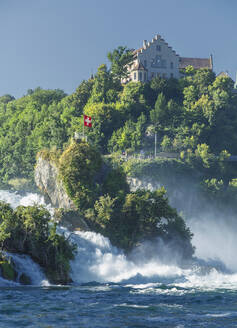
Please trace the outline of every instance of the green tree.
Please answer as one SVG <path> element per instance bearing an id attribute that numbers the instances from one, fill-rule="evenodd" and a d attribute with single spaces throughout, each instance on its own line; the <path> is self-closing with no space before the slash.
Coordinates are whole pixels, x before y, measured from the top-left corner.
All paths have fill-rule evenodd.
<path id="1" fill-rule="evenodd" d="M 6 104 L 11 101 L 15 100 L 16 99 L 12 96 L 8 94 L 1 96 L 0 99 L 0 103 Z"/>
<path id="2" fill-rule="evenodd" d="M 119 46 L 118 48 L 113 50 L 113 52 L 109 52 L 107 55 L 108 58 L 111 63 L 111 72 L 114 78 L 119 80 L 120 82 L 122 78 L 127 78 L 128 74 L 128 72 L 127 65 L 131 63 L 133 60 L 133 52 L 125 47 Z"/>
<path id="3" fill-rule="evenodd" d="M 50 214 L 43 206 L 20 206 L 13 210 L 10 205 L 0 201 L 0 238 L 1 248 L 5 251 L 16 252 L 21 254 L 23 253 L 31 256 L 31 258 L 41 265 L 52 282 L 57 283 L 66 283 L 70 282 L 70 275 L 69 277 L 70 266 L 69 261 L 74 258 L 75 247 L 68 242 L 64 237 L 57 234 L 56 231 L 56 225 L 50 226 Z"/>
<path id="4" fill-rule="evenodd" d="M 62 181 L 68 195 L 73 201 L 77 208 L 82 212 L 91 206 L 98 195 L 99 191 L 99 181 L 96 180 L 96 176 L 97 174 L 99 179 L 99 172 L 101 168 L 102 162 L 101 156 L 96 149 L 85 142 L 72 142 L 68 148 L 64 151 L 59 160 L 59 170 Z"/>
<path id="5" fill-rule="evenodd" d="M 158 125 L 164 125 L 167 117 L 167 103 L 164 95 L 161 93 L 160 95 L 159 93 L 157 100 L 155 104 L 155 108 L 154 109 L 150 111 L 150 117 L 151 121 L 154 125 L 157 130 Z"/>
<path id="6" fill-rule="evenodd" d="M 89 100 L 90 103 L 98 103 L 102 102 L 103 103 L 108 103 L 111 99 L 109 90 L 113 89 L 113 82 L 112 77 L 108 70 L 107 71 L 107 66 L 103 63 L 98 69 L 98 70 L 95 76 L 91 96 Z"/>
<path id="7" fill-rule="evenodd" d="M 209 147 L 207 144 L 198 144 L 196 149 L 195 152 L 196 158 L 201 160 L 204 167 L 209 168 L 212 164 L 214 160 L 214 155 L 210 152 Z"/>
<path id="8" fill-rule="evenodd" d="M 144 143 L 145 127 L 146 122 L 146 118 L 144 114 L 140 114 L 142 115 L 138 118 L 136 123 L 131 120 L 126 120 L 125 125 L 121 128 L 113 132 L 112 136 L 109 141 L 108 144 L 108 149 L 115 152 L 118 151 L 122 152 L 123 151 L 129 149 L 132 151 L 135 151 L 141 149 Z"/>

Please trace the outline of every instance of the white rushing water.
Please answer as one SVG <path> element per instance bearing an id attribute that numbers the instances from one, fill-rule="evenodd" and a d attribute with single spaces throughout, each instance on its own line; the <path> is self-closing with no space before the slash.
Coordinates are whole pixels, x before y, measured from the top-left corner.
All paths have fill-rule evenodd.
<path id="1" fill-rule="evenodd" d="M 213 228 L 210 234 L 207 233 L 208 229 L 204 229 L 202 224 L 193 224 L 195 236 L 194 243 L 199 260 L 195 261 L 185 268 L 178 266 L 170 254 L 170 262 L 163 263 L 156 254 L 148 259 L 144 257 L 144 252 L 136 253 L 136 256 L 128 259 L 123 252 L 112 246 L 108 238 L 94 232 L 82 232 L 76 231 L 72 234 L 65 228 L 59 227 L 58 232 L 66 235 L 71 241 L 77 245 L 77 253 L 75 259 L 71 263 L 71 276 L 75 284 L 92 282 L 107 283 L 107 282 L 120 283 L 135 286 L 137 290 L 158 290 L 162 292 L 158 287 L 162 284 L 174 286 L 169 292 L 180 293 L 176 287 L 188 288 L 190 290 L 194 288 L 206 289 L 225 288 L 237 289 L 237 262 L 235 259 L 235 248 L 232 243 L 228 250 L 228 254 L 221 250 L 225 245 L 219 245 L 221 233 L 217 227 Z M 40 285 L 45 284 L 45 279 L 40 268 L 27 257 L 15 255 L 16 259 L 21 271 L 27 273 L 33 281 L 33 284 Z M 21 205 L 32 205 L 36 203 L 43 204 L 43 198 L 36 194 L 28 194 L 23 197 L 17 194 L 4 191 L 0 191 L 0 199 L 8 202 L 14 207 Z M 225 233 L 234 235 L 234 231 L 228 231 L 228 227 L 225 225 Z M 225 265 L 232 273 L 222 269 Z M 212 263 L 217 260 L 222 261 L 217 265 Z M 2 280 L 0 277 L 0 285 L 2 285 Z M 200 260 L 210 261 L 208 263 Z M 223 231 L 223 226 L 219 227 Z"/>
<path id="2" fill-rule="evenodd" d="M 28 255 L 8 254 L 13 259 L 18 276 L 23 273 L 30 278 L 32 285 L 39 286 L 45 286 L 50 285 L 46 278 L 39 265 L 34 262 Z M 10 204 L 12 208 L 16 208 L 16 207 L 21 205 L 26 206 L 31 206 L 36 204 L 41 205 L 45 205 L 44 199 L 41 195 L 34 193 L 28 193 L 23 196 L 15 192 L 11 192 L 4 190 L 0 190 L 0 200 Z M 0 277 L 0 286 L 14 286 L 19 285 L 19 283 L 11 281 L 6 280 Z M 52 212 L 51 206 L 47 206 L 48 210 Z"/>
<path id="3" fill-rule="evenodd" d="M 169 285 L 174 285 L 178 287 L 187 288 L 213 289 L 218 288 L 232 288 L 237 289 L 237 273 L 229 273 L 217 269 L 215 265 L 203 263 L 196 261 L 188 267 L 183 268 L 175 264 L 163 264 L 157 257 L 147 261 L 141 258 L 132 261 L 126 258 L 124 254 L 111 245 L 108 239 L 100 235 L 93 232 L 76 232 L 71 237 L 72 241 L 77 244 L 78 252 L 75 259 L 72 263 L 72 278 L 75 283 L 84 283 L 94 281 L 104 283 L 109 282 L 131 284 L 142 288 L 152 288 L 162 284 Z"/>
<path id="4" fill-rule="evenodd" d="M 39 265 L 34 262 L 29 256 L 25 255 L 13 254 L 9 254 L 13 260 L 15 265 L 15 268 L 18 273 L 19 277 L 22 273 L 29 277 L 31 281 L 31 284 L 37 286 L 45 286 L 49 285 L 49 283 L 46 278 Z"/>
<path id="5" fill-rule="evenodd" d="M 26 195 L 22 196 L 23 195 L 16 193 L 18 192 L 11 192 L 4 190 L 0 190 L 0 200 L 10 204 L 12 208 L 16 208 L 16 207 L 21 205 L 26 206 L 31 206 L 35 204 L 41 205 L 45 205 L 44 199 L 43 196 L 40 195 L 35 193 L 27 193 Z"/>

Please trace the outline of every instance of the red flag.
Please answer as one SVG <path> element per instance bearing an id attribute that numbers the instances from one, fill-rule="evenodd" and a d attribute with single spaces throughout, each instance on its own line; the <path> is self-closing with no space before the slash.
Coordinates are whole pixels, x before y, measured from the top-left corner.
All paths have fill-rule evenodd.
<path id="1" fill-rule="evenodd" d="M 92 127 L 92 118 L 88 116 L 84 115 L 84 126 L 88 127 Z"/>

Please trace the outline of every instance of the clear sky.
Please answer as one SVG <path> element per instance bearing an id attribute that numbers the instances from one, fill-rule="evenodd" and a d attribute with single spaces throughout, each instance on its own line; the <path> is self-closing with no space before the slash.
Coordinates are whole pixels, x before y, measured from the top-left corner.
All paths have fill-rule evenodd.
<path id="1" fill-rule="evenodd" d="M 107 62 L 106 56 L 107 52 L 121 45 L 133 48 L 140 48 L 143 39 L 151 40 L 155 34 L 160 34 L 179 55 L 186 57 L 208 57 L 213 54 L 215 72 L 228 71 L 234 80 L 237 69 L 237 0 L 0 0 L 0 96 L 9 93 L 18 98 L 26 93 L 28 89 L 33 89 L 39 86 L 43 88 L 52 89 L 60 88 L 69 93 L 73 92 L 83 79 L 87 79 L 91 74 L 96 72 L 99 65 Z"/>

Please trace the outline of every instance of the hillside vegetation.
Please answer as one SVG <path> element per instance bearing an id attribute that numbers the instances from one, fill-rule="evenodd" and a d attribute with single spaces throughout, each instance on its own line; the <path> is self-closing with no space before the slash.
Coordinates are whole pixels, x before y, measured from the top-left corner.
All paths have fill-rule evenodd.
<path id="1" fill-rule="evenodd" d="M 40 88 L 29 90 L 26 95 L 19 99 L 14 99 L 11 95 L 0 96 L 0 180 L 3 185 L 16 178 L 32 179 L 36 153 L 43 148 L 54 148 L 63 149 L 75 131 L 82 132 L 83 126 L 83 113 L 92 116 L 93 128 L 85 130 L 90 142 L 104 154 L 115 152 L 137 153 L 143 150 L 148 155 L 153 153 L 154 143 L 154 132 L 157 131 L 158 151 L 174 152 L 180 154 L 182 162 L 187 162 L 190 166 L 207 168 L 211 167 L 218 157 L 223 161 L 231 154 L 237 154 L 237 136 L 235 132 L 237 124 L 237 96 L 232 93 L 233 81 L 224 75 L 216 77 L 214 72 L 204 69 L 195 71 L 192 67 L 188 67 L 180 80 L 170 79 L 166 80 L 158 77 L 147 83 L 131 82 L 122 86 L 118 77 L 122 74 L 117 68 L 112 57 L 111 71 L 104 64 L 100 66 L 94 77 L 82 82 L 73 94 L 67 95 L 61 90 L 44 90 Z M 117 56 L 121 56 L 123 48 Z"/>
<path id="2" fill-rule="evenodd" d="M 152 240 L 160 238 L 178 251 L 181 256 L 188 258 L 192 255 L 194 250 L 191 244 L 191 240 L 192 234 L 182 218 L 169 204 L 164 188 L 152 192 L 143 190 L 139 190 L 135 192 L 130 192 L 126 177 L 121 168 L 114 168 L 108 159 L 102 157 L 98 151 L 92 146 L 84 141 L 72 141 L 57 160 L 52 155 L 50 159 L 59 169 L 60 178 L 68 195 L 73 202 L 77 211 L 84 219 L 89 227 L 93 230 L 101 233 L 109 238 L 113 245 L 117 246 L 128 252 L 145 240 Z M 38 156 L 42 156 L 47 159 L 47 152 L 40 152 Z"/>
<path id="3" fill-rule="evenodd" d="M 159 172 L 160 177 L 173 174 L 189 176 L 201 186 L 208 197 L 225 202 L 230 199 L 236 203 L 237 191 L 237 165 L 231 161 L 231 155 L 237 155 L 237 95 L 233 93 L 233 81 L 225 76 L 216 76 L 214 72 L 207 69 L 195 70 L 191 67 L 187 68 L 180 80 L 156 77 L 148 83 L 132 82 L 125 85 L 120 84 L 121 78 L 127 75 L 124 65 L 131 60 L 131 53 L 121 46 L 107 55 L 112 64 L 110 69 L 104 64 L 99 67 L 95 76 L 81 83 L 73 94 L 67 95 L 61 90 L 44 90 L 40 88 L 28 90 L 26 95 L 18 99 L 6 94 L 0 98 L 0 181 L 2 186 L 22 189 L 23 185 L 32 185 L 37 152 L 48 155 L 57 163 L 65 189 L 77 208 L 93 229 L 110 237 L 113 244 L 128 250 L 143 240 L 160 237 L 167 242 L 176 241 L 176 246 L 182 247 L 184 257 L 192 256 L 191 234 L 184 221 L 170 205 L 163 189 L 152 192 L 141 190 L 130 192 L 126 180 L 125 174 L 132 176 L 142 176 L 146 174 L 152 176 L 153 172 Z M 28 218 L 25 222 L 24 212 L 34 210 L 21 208 L 14 212 L 3 204 L 9 214 L 9 223 L 16 216 L 20 218 L 20 228 L 14 226 L 3 232 L 1 239 L 6 249 L 12 248 L 24 252 L 33 245 L 36 251 L 31 254 L 38 262 L 44 261 L 36 248 L 40 249 L 41 245 L 34 231 L 29 236 L 28 229 Z M 83 113 L 92 117 L 92 128 L 85 128 L 89 143 L 71 141 L 75 132 L 83 133 Z M 45 236 L 49 245 L 64 244 L 64 240 L 58 241 L 54 231 L 47 230 Z M 157 134 L 157 152 L 172 154 L 173 158 L 162 158 L 150 159 L 154 154 L 154 134 Z M 70 249 L 68 257 L 62 251 L 63 260 L 54 263 L 67 273 L 68 260 L 73 256 Z M 19 229 L 24 239 L 21 245 L 14 244 L 15 236 Z M 1 225 L 8 228 L 8 221 L 1 220 Z M 35 212 L 31 219 L 30 228 L 35 222 Z M 141 155 L 146 159 L 135 159 Z M 47 267 L 48 259 L 44 263 Z"/>

